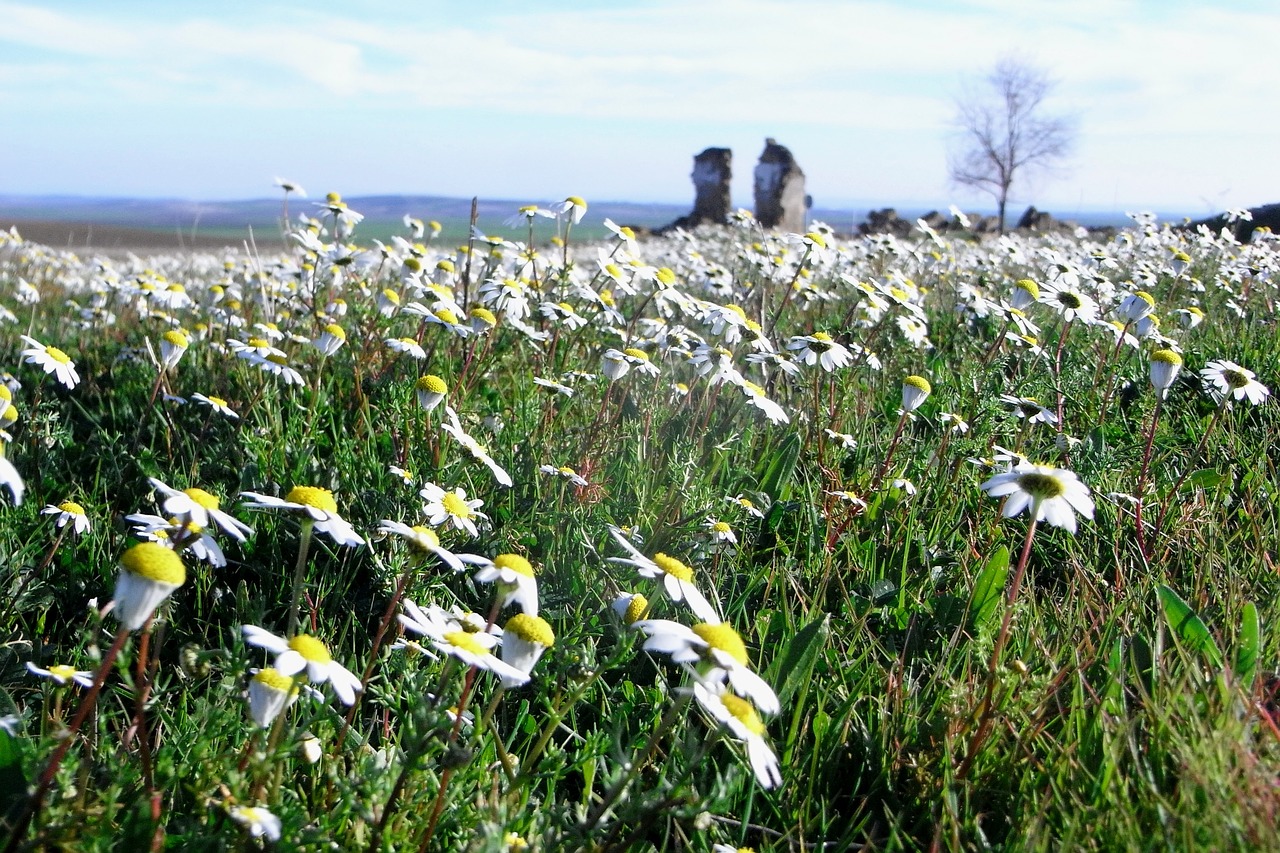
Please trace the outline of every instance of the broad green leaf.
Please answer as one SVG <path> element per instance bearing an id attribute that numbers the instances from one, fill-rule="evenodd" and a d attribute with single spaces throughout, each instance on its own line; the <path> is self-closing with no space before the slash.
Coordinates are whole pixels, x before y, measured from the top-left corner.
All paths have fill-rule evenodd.
<path id="1" fill-rule="evenodd" d="M 1189 475 L 1182 487 L 1182 491 L 1193 489 L 1212 489 L 1228 479 L 1228 475 L 1211 468 L 1204 468 L 1196 471 Z"/>
<path id="2" fill-rule="evenodd" d="M 822 618 L 811 623 L 803 628 L 792 638 L 787 647 L 777 671 L 783 675 L 781 681 L 777 686 L 777 694 L 781 703 L 785 705 L 801 686 L 809 682 L 815 665 L 830 635 L 829 614 L 825 614 Z"/>
<path id="3" fill-rule="evenodd" d="M 1223 657 L 1207 626 L 1182 598 L 1176 592 L 1166 585 L 1159 585 L 1157 591 L 1166 620 L 1174 636 L 1187 648 L 1202 653 L 1215 668 L 1223 666 Z"/>
<path id="4" fill-rule="evenodd" d="M 1254 603 L 1246 602 L 1242 608 L 1241 623 L 1235 658 L 1234 671 L 1237 679 L 1246 690 L 1251 688 L 1256 676 L 1261 646 L 1261 633 L 1260 616 Z"/>
<path id="5" fill-rule="evenodd" d="M 786 435 L 780 445 L 764 463 L 759 480 L 760 490 L 769 496 L 775 502 L 786 498 L 790 493 L 789 485 L 794 473 L 799 457 L 801 447 L 800 436 L 793 432 Z"/>
<path id="6" fill-rule="evenodd" d="M 1003 595 L 1008 573 L 1010 555 L 1007 546 L 1000 546 L 989 558 L 976 580 L 969 609 L 970 623 L 974 630 L 981 630 L 989 625 L 998 611 Z"/>

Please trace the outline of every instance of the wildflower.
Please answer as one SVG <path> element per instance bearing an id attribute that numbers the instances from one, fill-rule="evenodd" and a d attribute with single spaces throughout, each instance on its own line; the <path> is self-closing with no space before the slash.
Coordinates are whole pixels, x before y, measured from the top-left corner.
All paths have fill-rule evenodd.
<path id="1" fill-rule="evenodd" d="M 824 434 L 830 439 L 841 445 L 845 450 L 853 450 L 857 448 L 857 443 L 855 438 L 850 434 L 839 432 L 828 428 L 824 428 Z"/>
<path id="2" fill-rule="evenodd" d="M 518 604 L 524 613 L 535 616 L 538 612 L 537 582 L 533 567 L 527 559 L 515 554 L 501 554 L 494 558 L 492 563 L 481 568 L 474 576 L 475 583 L 491 583 L 496 581 L 500 605 L 503 609 L 513 603 Z"/>
<path id="3" fill-rule="evenodd" d="M 25 362 L 39 366 L 47 374 L 53 374 L 59 382 L 69 389 L 74 389 L 80 380 L 74 364 L 68 355 L 59 348 L 45 345 L 24 334 L 22 338 L 29 346 L 21 352 Z"/>
<path id="4" fill-rule="evenodd" d="M 782 780 L 776 755 L 765 739 L 766 729 L 755 708 L 750 702 L 725 689 L 724 684 L 712 684 L 697 682 L 694 686 L 694 695 L 698 702 L 713 718 L 726 727 L 735 738 L 744 744 L 752 768 L 761 787 L 771 789 L 778 786 Z"/>
<path id="5" fill-rule="evenodd" d="M 336 324 L 329 324 L 318 337 L 312 341 L 312 345 L 325 357 L 329 357 L 335 354 L 346 342 L 346 334 L 342 327 Z"/>
<path id="6" fill-rule="evenodd" d="M 1155 390 L 1157 397 L 1162 400 L 1166 398 L 1168 390 L 1174 381 L 1183 363 L 1182 357 L 1175 351 L 1168 349 L 1161 349 L 1153 352 L 1150 359 L 1150 380 Z"/>
<path id="7" fill-rule="evenodd" d="M 296 676 L 286 676 L 272 666 L 254 671 L 248 687 L 248 700 L 250 715 L 257 725 L 264 728 L 270 727 L 278 716 L 299 697 L 299 682 Z"/>
<path id="8" fill-rule="evenodd" d="M 244 827 L 255 838 L 263 837 L 273 844 L 281 839 L 282 825 L 280 819 L 267 809 L 260 807 L 235 806 L 228 810 L 231 818 Z"/>
<path id="9" fill-rule="evenodd" d="M 531 225 L 535 217 L 555 218 L 556 214 L 551 211 L 535 205 L 525 205 L 518 208 L 516 213 L 506 219 L 503 224 L 509 227 L 517 227 Z"/>
<path id="10" fill-rule="evenodd" d="M 731 527 L 728 523 L 712 518 L 708 518 L 704 523 L 704 527 L 710 532 L 714 541 L 718 544 L 737 544 L 738 540 Z"/>
<path id="11" fill-rule="evenodd" d="M 201 529 L 213 524 L 238 542 L 244 542 L 246 537 L 253 534 L 252 528 L 220 509 L 220 501 L 218 497 L 200 488 L 192 487 L 181 491 L 175 490 L 155 478 L 148 478 L 150 484 L 166 498 L 161 508 L 166 514 L 186 519 Z"/>
<path id="12" fill-rule="evenodd" d="M 1070 322 L 1078 318 L 1087 324 L 1097 318 L 1098 306 L 1095 300 L 1070 282 L 1065 276 L 1057 282 L 1045 284 L 1041 288 L 1040 302 L 1051 306 L 1061 314 L 1066 322 Z"/>
<path id="13" fill-rule="evenodd" d="M 41 514 L 56 515 L 55 524 L 60 529 L 64 527 L 69 523 L 73 525 L 73 529 L 76 535 L 81 535 L 91 529 L 90 519 L 82 505 L 72 501 L 66 501 L 58 505 L 47 505 L 41 510 Z"/>
<path id="14" fill-rule="evenodd" d="M 436 649 L 457 659 L 468 665 L 487 670 L 501 677 L 505 686 L 520 686 L 529 680 L 529 674 L 492 654 L 492 649 L 502 641 L 496 635 L 482 631 L 469 630 L 470 626 L 456 619 L 448 617 L 440 608 L 434 607 L 425 611 L 407 598 L 403 604 L 405 612 L 399 615 L 399 619 L 406 629 L 430 638 Z"/>
<path id="15" fill-rule="evenodd" d="M 309 681 L 316 684 L 329 682 L 340 701 L 349 706 L 355 702 L 355 693 L 361 690 L 360 679 L 335 660 L 323 642 L 312 636 L 301 633 L 287 640 L 257 626 L 243 625 L 242 631 L 246 642 L 265 649 L 277 655 L 274 668 L 281 676 L 292 677 L 305 670 Z"/>
<path id="16" fill-rule="evenodd" d="M 641 594 L 635 593 L 624 593 L 615 599 L 610 606 L 627 627 L 632 627 L 638 622 L 647 618 L 650 608 L 647 598 Z"/>
<path id="17" fill-rule="evenodd" d="M 21 505 L 25 491 L 25 484 L 15 466 L 4 455 L 4 444 L 0 441 L 0 485 L 8 489 L 12 497 L 15 506 Z"/>
<path id="18" fill-rule="evenodd" d="M 455 410 L 450 407 L 446 406 L 447 423 L 441 425 L 441 430 L 449 434 L 467 450 L 473 458 L 488 467 L 499 484 L 511 488 L 513 481 L 509 475 L 489 454 L 486 448 L 470 435 L 463 430 Z"/>
<path id="19" fill-rule="evenodd" d="M 1040 291 L 1039 286 L 1034 280 L 1028 279 L 1017 280 L 1010 301 L 1010 306 L 1019 312 L 1023 311 L 1032 304 L 1040 300 Z"/>
<path id="20" fill-rule="evenodd" d="M 511 617 L 504 626 L 501 653 L 502 660 L 528 676 L 544 652 L 554 645 L 555 639 L 554 633 L 549 624 L 541 617 L 525 612 Z M 508 687 L 519 686 L 507 677 L 502 677 L 503 684 Z"/>
<path id="21" fill-rule="evenodd" d="M 408 337 L 402 338 L 389 338 L 384 341 L 385 345 L 394 352 L 406 354 L 415 359 L 420 361 L 426 359 L 426 353 L 416 340 Z"/>
<path id="22" fill-rule="evenodd" d="M 479 535 L 475 520 L 480 519 L 487 520 L 487 515 L 477 511 L 485 502 L 479 499 L 467 500 L 466 492 L 460 487 L 450 491 L 446 491 L 436 484 L 428 483 L 419 492 L 426 502 L 423 509 L 429 524 L 438 527 L 449 521 L 455 529 L 464 530 L 473 538 Z"/>
<path id="23" fill-rule="evenodd" d="M 251 361 L 252 364 L 262 371 L 282 378 L 286 385 L 303 385 L 304 381 L 300 373 L 289 364 L 287 356 L 280 354 L 272 354 L 265 358 Z"/>
<path id="24" fill-rule="evenodd" d="M 568 481 L 573 485 L 580 488 L 584 488 L 589 485 L 588 481 L 577 473 L 571 468 L 566 466 L 558 467 L 548 464 L 539 467 L 540 472 L 548 475 L 562 478 Z"/>
<path id="25" fill-rule="evenodd" d="M 963 435 L 969 431 L 969 425 L 959 414 L 948 412 L 939 412 L 938 417 L 939 423 L 948 428 L 955 434 Z"/>
<path id="26" fill-rule="evenodd" d="M 767 713 L 777 713 L 780 708 L 778 698 L 770 686 L 750 668 L 749 655 L 741 636 L 728 624 L 703 622 L 690 627 L 673 621 L 649 619 L 636 622 L 635 627 L 649 636 L 644 645 L 645 650 L 669 655 L 675 664 L 698 665 L 693 671 L 696 678 L 705 683 L 722 682 L 727 679 L 736 692 L 751 699 L 757 708 Z"/>
<path id="27" fill-rule="evenodd" d="M 916 375 L 910 375 L 904 379 L 902 387 L 902 409 L 906 412 L 911 412 L 918 408 L 927 398 L 931 393 L 931 386 L 926 378 Z"/>
<path id="28" fill-rule="evenodd" d="M 1174 310 L 1184 328 L 1189 329 L 1194 328 L 1204 321 L 1205 314 L 1199 307 L 1193 306 Z"/>
<path id="29" fill-rule="evenodd" d="M 1054 426 L 1057 422 L 1057 417 L 1055 413 L 1042 405 L 1035 398 L 1024 398 L 1006 394 L 1000 394 L 999 400 L 1009 406 L 1014 414 L 1020 419 L 1026 419 L 1032 424 L 1039 422 Z"/>
<path id="30" fill-rule="evenodd" d="M 615 348 L 610 348 L 602 355 L 602 373 L 612 382 L 624 376 L 634 368 L 651 376 L 656 376 L 660 372 L 657 366 L 651 363 L 649 355 L 639 348 L 629 348 L 620 351 Z"/>
<path id="31" fill-rule="evenodd" d="M 238 420 L 239 416 L 235 411 L 231 409 L 228 403 L 225 399 L 214 396 L 209 396 L 199 393 L 192 394 L 192 399 L 210 407 L 214 411 L 227 417 Z"/>
<path id="32" fill-rule="evenodd" d="M 420 407 L 427 412 L 434 410 L 445 398 L 448 392 L 448 387 L 444 380 L 437 376 L 429 374 L 419 378 L 414 385 Z"/>
<path id="33" fill-rule="evenodd" d="M 535 376 L 533 380 L 536 385 L 570 398 L 574 396 L 574 389 L 561 383 Z"/>
<path id="34" fill-rule="evenodd" d="M 749 380 L 741 379 L 739 384 L 746 396 L 748 403 L 762 412 L 774 424 L 784 424 L 789 423 L 789 418 L 780 405 L 767 397 L 763 387 Z"/>
<path id="35" fill-rule="evenodd" d="M 308 486 L 294 486 L 283 499 L 255 492 L 242 492 L 241 497 L 251 499 L 241 504 L 248 509 L 277 509 L 304 516 L 306 520 L 314 523 L 315 529 L 330 535 L 337 544 L 347 546 L 362 545 L 364 541 L 340 515 L 332 492 L 326 489 Z"/>
<path id="36" fill-rule="evenodd" d="M 1136 291 L 1124 297 L 1116 311 L 1119 318 L 1125 325 L 1133 323 L 1147 316 L 1154 310 L 1155 302 L 1154 297 L 1144 291 Z"/>
<path id="37" fill-rule="evenodd" d="M 809 366 L 819 365 L 823 371 L 830 372 L 849 364 L 852 359 L 850 351 L 845 347 L 834 341 L 830 335 L 822 332 L 816 332 L 811 335 L 792 337 L 786 348 L 790 351 L 795 351 L 803 363 Z"/>
<path id="38" fill-rule="evenodd" d="M 1209 362 L 1200 372 L 1201 379 L 1214 397 L 1224 399 L 1230 397 L 1238 401 L 1247 398 L 1254 406 L 1263 403 L 1269 395 L 1269 388 L 1257 381 L 1253 372 L 1231 361 L 1225 360 L 1215 360 Z"/>
<path id="39" fill-rule="evenodd" d="M 466 563 L 477 564 L 489 564 L 488 559 L 468 554 L 456 555 L 442 546 L 438 537 L 434 531 L 424 526 L 409 526 L 393 520 L 381 520 L 378 531 L 382 536 L 395 535 L 405 540 L 416 557 L 420 558 L 428 554 L 434 555 L 456 572 L 463 571 Z"/>
<path id="40" fill-rule="evenodd" d="M 673 602 L 686 602 L 692 612 L 699 618 L 707 622 L 719 622 L 718 610 L 697 588 L 693 581 L 693 569 L 680 561 L 663 553 L 656 553 L 652 559 L 645 556 L 632 545 L 617 527 L 610 526 L 609 530 L 616 541 L 632 555 L 628 558 L 612 557 L 608 561 L 634 566 L 642 577 L 662 579 L 664 589 Z"/>
<path id="41" fill-rule="evenodd" d="M 68 665 L 54 665 L 46 669 L 42 669 L 32 662 L 28 661 L 25 666 L 32 675 L 52 680 L 60 686 L 65 686 L 69 682 L 73 682 L 81 687 L 87 688 L 93 685 L 95 672 L 89 671 L 78 671 Z"/>
<path id="42" fill-rule="evenodd" d="M 160 362 L 163 370 L 169 370 L 175 367 L 190 346 L 190 340 L 187 334 L 181 329 L 172 329 L 165 332 L 161 339 L 160 346 Z"/>
<path id="43" fill-rule="evenodd" d="M 305 189 L 299 184 L 294 181 L 278 177 L 274 178 L 274 184 L 281 189 L 287 194 L 291 192 L 303 198 L 307 196 Z"/>
<path id="44" fill-rule="evenodd" d="M 468 313 L 468 317 L 472 333 L 478 335 L 483 335 L 497 326 L 498 322 L 496 315 L 488 309 L 480 306 L 475 306 Z"/>
<path id="45" fill-rule="evenodd" d="M 162 602 L 185 582 L 186 570 L 181 558 L 171 549 L 155 542 L 143 542 L 130 547 L 120 558 L 120 569 L 114 593 L 114 615 L 129 630 L 137 630 L 143 626 Z"/>
<path id="46" fill-rule="evenodd" d="M 1077 531 L 1076 512 L 1089 519 L 1093 518 L 1094 504 L 1089 495 L 1089 490 L 1072 471 L 1022 461 L 1010 471 L 995 475 L 981 485 L 982 490 L 992 497 L 1006 497 L 1002 516 L 1008 518 L 1014 517 L 1029 507 L 1035 522 L 1045 521 L 1054 526 L 1062 527 L 1073 534 Z"/>
<path id="47" fill-rule="evenodd" d="M 572 224 L 578 224 L 584 216 L 588 208 L 587 202 L 579 196 L 569 196 L 564 201 L 552 207 L 556 214 L 568 217 Z"/>

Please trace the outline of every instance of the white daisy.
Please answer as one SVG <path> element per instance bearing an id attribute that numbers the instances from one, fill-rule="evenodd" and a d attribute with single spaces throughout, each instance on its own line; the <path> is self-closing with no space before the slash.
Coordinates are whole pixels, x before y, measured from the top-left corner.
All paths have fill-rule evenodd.
<path id="1" fill-rule="evenodd" d="M 995 475 L 981 485 L 982 490 L 994 497 L 1007 497 L 1002 514 L 1006 518 L 1014 517 L 1029 507 L 1035 521 L 1047 521 L 1050 525 L 1062 527 L 1074 534 L 1077 529 L 1076 512 L 1089 519 L 1093 518 L 1094 504 L 1089 495 L 1089 490 L 1072 471 L 1022 461 L 1010 471 Z"/>
<path id="2" fill-rule="evenodd" d="M 22 335 L 22 340 L 28 344 L 28 348 L 22 351 L 21 355 L 26 363 L 34 364 L 43 369 L 46 374 L 53 374 L 57 380 L 67 388 L 72 390 L 79 383 L 80 378 L 70 357 L 62 350 L 56 347 L 47 346 L 26 335 Z"/>
<path id="3" fill-rule="evenodd" d="M 355 693 L 362 689 L 359 678 L 333 659 L 325 644 L 314 636 L 299 634 L 288 640 L 273 634 L 258 626 L 244 625 L 242 631 L 246 642 L 265 649 L 277 655 L 274 667 L 282 676 L 293 676 L 305 670 L 310 682 L 316 684 L 329 682 L 340 701 L 349 706 L 355 702 Z"/>
<path id="4" fill-rule="evenodd" d="M 241 504 L 248 509 L 278 509 L 304 515 L 313 523 L 316 529 L 331 536 L 337 544 L 350 547 L 364 544 L 364 540 L 354 530 L 338 513 L 337 505 L 332 492 L 322 488 L 306 486 L 294 486 L 284 499 L 255 492 L 242 492 L 240 497 L 251 499 Z"/>
<path id="5" fill-rule="evenodd" d="M 455 529 L 464 530 L 473 538 L 480 535 L 475 520 L 487 520 L 488 516 L 478 511 L 484 504 L 484 500 L 476 499 L 468 500 L 465 491 L 460 487 L 448 492 L 434 483 L 428 483 L 418 492 L 425 501 L 423 511 L 427 518 L 428 524 L 437 527 L 450 522 Z"/>
<path id="6" fill-rule="evenodd" d="M 610 525 L 609 530 L 616 541 L 632 555 L 628 558 L 616 557 L 608 558 L 610 562 L 633 565 L 642 577 L 662 579 L 664 589 L 673 602 L 686 602 L 693 613 L 702 620 L 715 623 L 720 621 L 718 610 L 698 589 L 693 582 L 693 569 L 675 558 L 662 553 L 655 554 L 652 559 L 643 554 L 624 536 L 619 528 Z"/>
<path id="7" fill-rule="evenodd" d="M 1254 372 L 1228 360 L 1215 360 L 1209 362 L 1200 372 L 1201 379 L 1215 398 L 1225 399 L 1229 397 L 1239 401 L 1247 398 L 1253 405 L 1259 405 L 1265 401 L 1269 395 L 1269 388 L 1256 380 Z"/>

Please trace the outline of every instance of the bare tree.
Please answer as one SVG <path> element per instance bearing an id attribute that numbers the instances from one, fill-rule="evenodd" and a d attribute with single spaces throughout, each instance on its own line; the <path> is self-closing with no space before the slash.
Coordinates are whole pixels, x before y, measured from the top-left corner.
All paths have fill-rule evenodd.
<path id="1" fill-rule="evenodd" d="M 1000 233 L 1004 234 L 1006 210 L 1010 189 L 1016 179 L 1031 171 L 1051 168 L 1069 154 L 1075 139 L 1075 122 L 1071 117 L 1044 115 L 1043 103 L 1053 90 L 1054 83 L 1044 71 L 1020 59 L 1006 58 L 998 62 L 980 89 L 968 91 L 957 98 L 955 124 L 959 131 L 957 145 L 949 160 L 949 171 L 953 183 L 989 192 L 997 201 Z"/>

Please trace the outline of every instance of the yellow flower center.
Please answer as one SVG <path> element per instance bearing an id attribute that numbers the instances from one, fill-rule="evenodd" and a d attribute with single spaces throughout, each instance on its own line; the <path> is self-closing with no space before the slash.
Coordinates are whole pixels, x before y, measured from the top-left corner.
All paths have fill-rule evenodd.
<path id="1" fill-rule="evenodd" d="M 71 501 L 67 501 L 58 505 L 59 510 L 65 513 L 78 516 L 85 516 L 86 512 L 82 505 Z"/>
<path id="2" fill-rule="evenodd" d="M 266 348 L 270 347 L 270 343 L 266 339 L 254 337 L 247 340 L 247 345 L 251 348 Z"/>
<path id="3" fill-rule="evenodd" d="M 490 654 L 489 649 L 476 640 L 474 636 L 464 631 L 454 631 L 443 634 L 443 640 L 450 645 L 477 656 L 484 656 Z"/>
<path id="4" fill-rule="evenodd" d="M 522 613 L 514 616 L 504 625 L 504 630 L 513 634 L 526 642 L 549 648 L 553 646 L 555 641 L 554 632 L 546 621 L 540 617 Z"/>
<path id="5" fill-rule="evenodd" d="M 394 305 L 399 305 L 401 300 L 399 294 L 390 289 L 384 289 L 382 295 L 384 300 Z"/>
<path id="6" fill-rule="evenodd" d="M 448 387 L 444 380 L 435 375 L 427 375 L 418 379 L 416 383 L 416 389 L 426 391 L 435 394 L 447 394 Z"/>
<path id="7" fill-rule="evenodd" d="M 456 314 L 449 309 L 443 308 L 434 313 L 437 318 L 445 323 L 453 325 L 458 323 Z"/>
<path id="8" fill-rule="evenodd" d="M 441 503 L 445 510 L 451 515 L 459 518 L 468 519 L 473 517 L 474 513 L 464 500 L 454 492 L 446 492 L 441 499 Z"/>
<path id="9" fill-rule="evenodd" d="M 645 617 L 649 610 L 649 603 L 646 597 L 637 593 L 632 598 L 629 603 L 623 616 L 625 624 L 630 625 L 639 620 Z"/>
<path id="10" fill-rule="evenodd" d="M 931 384 L 924 378 L 917 375 L 910 375 L 904 379 L 904 384 L 912 386 L 927 395 L 931 394 Z"/>
<path id="11" fill-rule="evenodd" d="M 677 279 L 675 272 L 666 266 L 658 269 L 656 277 L 661 284 L 669 286 L 674 284 Z"/>
<path id="12" fill-rule="evenodd" d="M 647 353 L 637 348 L 627 348 L 623 351 L 625 355 L 644 361 L 649 361 L 649 357 Z"/>
<path id="13" fill-rule="evenodd" d="M 336 514 L 338 510 L 333 494 L 330 490 L 316 487 L 304 486 L 294 486 L 286 496 L 285 500 L 291 503 L 312 507 L 328 513 Z"/>
<path id="14" fill-rule="evenodd" d="M 500 554 L 494 558 L 494 565 L 500 569 L 508 569 L 517 573 L 523 576 L 533 578 L 535 574 L 532 566 L 528 560 L 516 554 Z"/>
<path id="15" fill-rule="evenodd" d="M 284 675 L 274 668 L 269 667 L 261 670 L 252 677 L 254 681 L 274 690 L 287 693 L 294 691 L 294 679 Z"/>
<path id="16" fill-rule="evenodd" d="M 1174 351 L 1167 349 L 1161 349 L 1153 352 L 1151 356 L 1152 361 L 1160 362 L 1176 366 L 1180 366 L 1184 363 L 1182 357 Z"/>
<path id="17" fill-rule="evenodd" d="M 346 333 L 338 324 L 330 324 L 325 327 L 325 332 L 334 337 L 340 340 L 346 341 Z"/>
<path id="18" fill-rule="evenodd" d="M 486 308 L 482 307 L 474 307 L 469 311 L 469 316 L 475 319 L 479 319 L 488 325 L 492 326 L 497 324 L 497 319 L 493 312 Z"/>
<path id="19" fill-rule="evenodd" d="M 1245 387 L 1250 384 L 1250 379 L 1247 375 L 1240 371 L 1232 369 L 1226 369 L 1222 371 L 1222 375 L 1232 389 Z"/>
<path id="20" fill-rule="evenodd" d="M 656 553 L 652 559 L 655 564 L 666 574 L 670 575 L 683 582 L 691 582 L 693 577 L 693 569 L 678 560 L 663 553 Z"/>
<path id="21" fill-rule="evenodd" d="M 1058 294 L 1057 298 L 1060 304 L 1069 309 L 1075 310 L 1080 308 L 1083 303 L 1082 299 L 1076 294 L 1064 291 Z"/>
<path id="22" fill-rule="evenodd" d="M 181 330 L 169 330 L 163 336 L 163 340 L 178 348 L 186 348 L 189 344 L 189 339 Z"/>
<path id="23" fill-rule="evenodd" d="M 418 525 L 411 528 L 416 537 L 410 540 L 411 544 L 423 550 L 428 550 L 440 547 L 440 541 L 438 536 L 434 531 L 427 527 Z"/>
<path id="24" fill-rule="evenodd" d="M 54 665 L 49 667 L 49 672 L 58 679 L 65 681 L 72 679 L 76 671 L 72 666 L 66 665 Z"/>
<path id="25" fill-rule="evenodd" d="M 156 582 L 179 586 L 185 582 L 186 571 L 183 562 L 174 551 L 158 543 L 152 542 L 143 542 L 129 548 L 122 556 L 120 561 L 123 568 L 133 574 Z"/>
<path id="26" fill-rule="evenodd" d="M 766 729 L 757 712 L 750 702 L 732 694 L 726 694 L 720 697 L 722 703 L 729 712 L 751 732 L 756 735 L 763 735 Z"/>
<path id="27" fill-rule="evenodd" d="M 300 634 L 289 640 L 288 645 L 290 649 L 298 653 L 309 663 L 322 664 L 329 664 L 332 660 L 330 653 L 323 642 L 312 636 L 304 634 Z"/>
<path id="28" fill-rule="evenodd" d="M 183 493 L 198 505 L 207 510 L 216 510 L 220 507 L 220 502 L 218 498 L 210 493 L 202 489 L 194 488 L 183 489 Z"/>
<path id="29" fill-rule="evenodd" d="M 1057 498 L 1065 494 L 1065 488 L 1061 480 L 1052 475 L 1038 472 L 1030 472 L 1020 475 L 1017 479 L 1018 486 L 1038 501 Z"/>
<path id="30" fill-rule="evenodd" d="M 67 354 L 59 348 L 51 346 L 47 346 L 44 351 L 51 359 L 60 364 L 66 365 L 71 363 L 71 360 Z"/>
<path id="31" fill-rule="evenodd" d="M 208 401 L 218 407 L 226 407 L 228 404 L 226 400 L 222 398 L 209 395 L 211 396 L 207 396 Z"/>
<path id="32" fill-rule="evenodd" d="M 717 521 L 712 525 L 711 530 L 718 534 L 725 534 L 731 532 L 731 528 L 728 523 L 721 521 Z"/>
<path id="33" fill-rule="evenodd" d="M 724 652 L 744 666 L 749 665 L 749 657 L 744 643 L 740 635 L 728 624 L 700 623 L 692 627 L 693 632 L 712 648 Z"/>
<path id="34" fill-rule="evenodd" d="M 1016 282 L 1016 287 L 1025 291 L 1034 299 L 1039 299 L 1039 289 L 1038 285 L 1035 281 L 1028 279 L 1023 279 Z"/>

